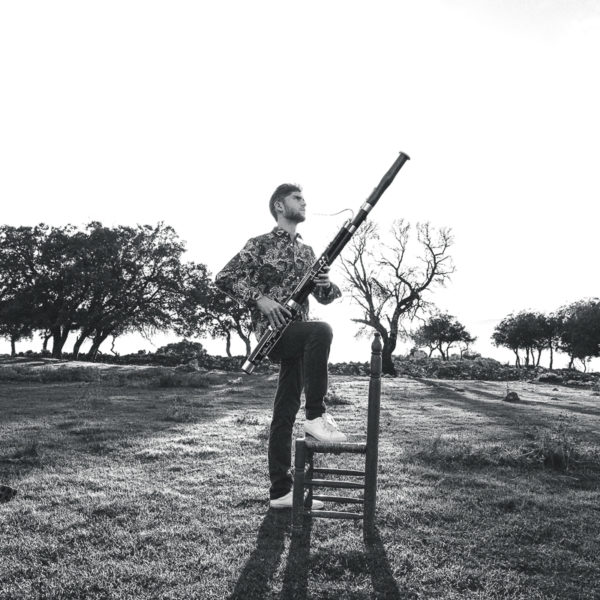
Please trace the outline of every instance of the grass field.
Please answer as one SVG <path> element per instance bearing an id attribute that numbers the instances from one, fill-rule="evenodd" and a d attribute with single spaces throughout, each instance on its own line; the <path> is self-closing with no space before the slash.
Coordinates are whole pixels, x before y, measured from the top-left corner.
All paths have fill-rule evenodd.
<path id="1" fill-rule="evenodd" d="M 394 379 L 383 379 L 379 482 L 376 539 L 365 547 L 361 524 L 315 519 L 301 538 L 290 541 L 290 511 L 269 511 L 266 453 L 271 401 L 276 384 L 274 376 L 239 377 L 218 372 L 188 388 L 165 380 L 151 383 L 83 378 L 90 381 L 0 381 L 0 482 L 18 488 L 18 496 L 0 507 L 0 599 L 258 599 L 467 598 L 490 599 L 600 599 L 600 398 L 591 391 L 529 383 L 509 384 L 523 400 L 517 404 L 505 404 L 506 383 Z M 336 400 L 330 411 L 355 441 L 364 438 L 368 378 L 331 377 Z M 338 457 L 324 457 L 328 465 L 342 464 Z M 342 462 L 357 467 L 356 459 Z"/>

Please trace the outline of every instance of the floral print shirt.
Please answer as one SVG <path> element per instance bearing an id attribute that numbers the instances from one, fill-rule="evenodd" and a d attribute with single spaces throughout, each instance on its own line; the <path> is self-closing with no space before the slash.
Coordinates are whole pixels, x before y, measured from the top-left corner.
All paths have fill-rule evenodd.
<path id="1" fill-rule="evenodd" d="M 257 308 L 256 301 L 263 294 L 282 304 L 287 301 L 299 282 L 315 261 L 316 257 L 311 247 L 302 241 L 300 234 L 296 234 L 293 240 L 287 231 L 278 226 L 269 233 L 250 239 L 243 248 L 215 277 L 217 287 L 235 300 L 245 305 L 250 309 L 253 329 L 259 339 L 268 326 L 268 321 Z M 323 304 L 328 304 L 341 296 L 340 289 L 333 282 L 329 288 L 316 287 L 312 293 L 316 300 Z M 301 306 L 300 319 L 306 321 L 309 317 L 309 304 L 307 299 Z"/>

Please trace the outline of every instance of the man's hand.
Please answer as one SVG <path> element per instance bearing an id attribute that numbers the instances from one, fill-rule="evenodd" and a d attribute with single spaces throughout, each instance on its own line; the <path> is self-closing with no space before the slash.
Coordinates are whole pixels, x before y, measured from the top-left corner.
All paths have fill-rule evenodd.
<path id="1" fill-rule="evenodd" d="M 257 307 L 267 319 L 272 329 L 276 330 L 286 325 L 293 317 L 292 313 L 285 307 L 274 300 L 267 296 L 261 296 L 256 302 Z"/>
<path id="2" fill-rule="evenodd" d="M 326 288 L 330 288 L 331 283 L 329 279 L 329 273 L 330 267 L 325 265 L 321 270 L 317 276 L 313 279 L 318 287 Z"/>

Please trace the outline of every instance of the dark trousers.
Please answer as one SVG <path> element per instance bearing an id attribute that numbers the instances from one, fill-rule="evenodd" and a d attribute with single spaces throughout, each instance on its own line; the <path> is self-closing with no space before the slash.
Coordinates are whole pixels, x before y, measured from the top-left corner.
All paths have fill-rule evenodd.
<path id="1" fill-rule="evenodd" d="M 324 399 L 328 385 L 328 358 L 333 335 L 331 327 L 327 323 L 318 321 L 291 322 L 269 356 L 272 361 L 280 363 L 279 380 L 274 402 L 273 416 L 270 429 L 268 456 L 270 482 L 271 480 L 270 499 L 276 499 L 286 494 L 291 490 L 293 482 L 291 470 L 292 440 L 293 426 L 301 404 L 301 394 L 304 388 L 306 419 L 313 419 L 322 415 L 326 409 Z"/>

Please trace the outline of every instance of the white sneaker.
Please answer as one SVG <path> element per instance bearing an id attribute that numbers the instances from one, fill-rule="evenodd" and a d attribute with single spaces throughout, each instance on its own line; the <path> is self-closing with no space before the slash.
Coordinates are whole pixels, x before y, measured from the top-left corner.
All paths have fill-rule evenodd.
<path id="1" fill-rule="evenodd" d="M 270 507 L 277 509 L 288 508 L 292 508 L 293 504 L 293 491 L 290 491 L 285 495 L 279 498 L 270 500 Z M 324 503 L 318 500 L 313 500 L 311 505 L 312 510 L 320 510 L 324 508 Z"/>
<path id="2" fill-rule="evenodd" d="M 343 442 L 347 440 L 347 436 L 339 430 L 335 421 L 331 415 L 326 412 L 320 417 L 306 421 L 304 426 L 305 434 L 309 434 L 319 441 L 326 442 Z"/>

